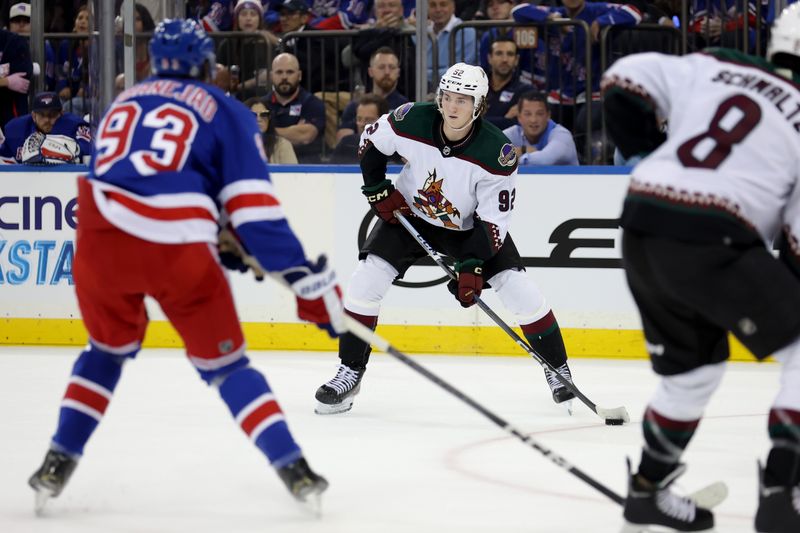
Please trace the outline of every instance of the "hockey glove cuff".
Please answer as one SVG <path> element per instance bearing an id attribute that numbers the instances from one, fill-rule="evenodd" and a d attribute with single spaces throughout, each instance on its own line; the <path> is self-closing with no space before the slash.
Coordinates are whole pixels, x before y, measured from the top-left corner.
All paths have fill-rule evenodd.
<path id="1" fill-rule="evenodd" d="M 337 283 L 335 272 L 327 266 L 327 257 L 321 254 L 316 263 L 306 262 L 302 265 L 288 269 L 280 273 L 297 297 L 298 315 L 300 319 L 314 323 L 334 338 L 346 332 L 343 306 L 341 298 L 341 291 Z"/>
<path id="2" fill-rule="evenodd" d="M 254 257 L 248 254 L 239 240 L 229 229 L 222 229 L 218 235 L 218 252 L 220 261 L 222 265 L 231 270 L 236 270 L 243 273 L 251 269 L 257 281 L 263 281 L 265 275 L 265 271 Z"/>
<path id="3" fill-rule="evenodd" d="M 475 302 L 473 297 L 480 296 L 483 285 L 482 269 L 483 261 L 476 259 L 466 259 L 468 260 L 456 262 L 455 269 L 458 275 L 458 281 L 452 280 L 448 283 L 448 288 L 452 294 L 454 294 L 462 307 L 466 308 L 472 306 Z"/>
<path id="4" fill-rule="evenodd" d="M 399 210 L 403 215 L 407 216 L 411 214 L 410 209 L 401 193 L 397 191 L 392 183 L 389 179 L 385 179 L 380 183 L 373 186 L 362 186 L 362 191 L 374 212 L 382 219 L 388 223 L 397 224 L 399 222 L 394 215 L 394 210 Z"/>

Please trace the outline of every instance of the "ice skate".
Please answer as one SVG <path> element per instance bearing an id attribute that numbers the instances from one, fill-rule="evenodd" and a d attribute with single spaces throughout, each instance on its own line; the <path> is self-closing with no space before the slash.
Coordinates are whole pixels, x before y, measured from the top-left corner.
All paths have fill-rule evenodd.
<path id="1" fill-rule="evenodd" d="M 682 497 L 675 494 L 670 490 L 670 486 L 686 469 L 685 465 L 679 465 L 667 478 L 656 484 L 649 483 L 631 472 L 631 465 L 628 459 L 629 489 L 624 508 L 625 524 L 620 533 L 643 533 L 659 531 L 676 532 L 712 532 L 714 527 L 714 518 L 711 511 L 697 506 L 696 502 L 689 497 Z"/>
<path id="2" fill-rule="evenodd" d="M 301 458 L 293 463 L 284 467 L 277 469 L 277 473 L 282 480 L 293 497 L 317 517 L 321 516 L 321 494 L 327 489 L 329 484 L 325 478 L 317 474 L 312 471 L 304 458 Z"/>
<path id="3" fill-rule="evenodd" d="M 29 479 L 28 483 L 36 491 L 35 508 L 36 515 L 41 515 L 48 500 L 59 495 L 67 483 L 77 465 L 77 461 L 65 454 L 54 450 L 49 450 L 46 455 L 43 463 L 40 467 Z"/>
<path id="4" fill-rule="evenodd" d="M 365 372 L 365 367 L 356 367 L 352 368 L 344 364 L 340 364 L 335 377 L 318 388 L 315 395 L 318 403 L 315 409 L 315 413 L 320 414 L 336 414 L 349 411 L 352 407 L 354 397 L 360 390 L 360 383 Z"/>
<path id="5" fill-rule="evenodd" d="M 549 367 L 545 367 L 544 371 L 547 382 L 551 390 L 553 401 L 557 404 L 561 405 L 567 412 L 570 416 L 572 413 L 572 401 L 575 397 L 574 393 L 562 384 L 558 379 L 553 371 Z M 571 373 L 567 363 L 565 363 L 557 368 L 558 373 L 568 381 L 572 383 Z"/>
<path id="6" fill-rule="evenodd" d="M 758 533 L 791 533 L 800 531 L 800 486 L 779 486 L 767 487 L 764 483 L 764 468 L 759 464 L 759 505 L 755 519 L 755 528 Z"/>

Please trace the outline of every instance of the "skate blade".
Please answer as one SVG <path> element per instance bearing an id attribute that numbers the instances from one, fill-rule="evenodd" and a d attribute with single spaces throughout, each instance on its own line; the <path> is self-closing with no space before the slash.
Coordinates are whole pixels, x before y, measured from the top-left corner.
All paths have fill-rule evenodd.
<path id="1" fill-rule="evenodd" d="M 303 499 L 299 499 L 298 502 L 304 513 L 316 519 L 322 519 L 321 492 L 315 492 L 308 495 Z"/>
<path id="2" fill-rule="evenodd" d="M 619 533 L 676 533 L 676 529 L 658 525 L 634 524 L 626 521 Z M 693 533 L 715 533 L 716 529 L 712 528 L 711 529 L 699 530 Z"/>
<path id="3" fill-rule="evenodd" d="M 728 497 L 728 486 L 723 482 L 715 482 L 688 495 L 696 504 L 699 507 L 707 509 L 712 509 L 722 503 Z"/>
<path id="4" fill-rule="evenodd" d="M 573 412 L 573 399 L 570 399 L 565 401 L 558 404 L 557 404 L 568 416 L 572 416 Z"/>
<path id="5" fill-rule="evenodd" d="M 353 399 L 351 396 L 338 404 L 326 404 L 319 402 L 317 404 L 314 412 L 319 415 L 328 415 L 344 413 L 352 409 Z"/>
<path id="6" fill-rule="evenodd" d="M 52 497 L 52 493 L 46 489 L 41 488 L 35 491 L 34 511 L 36 516 L 39 517 L 43 516 L 46 504 Z"/>

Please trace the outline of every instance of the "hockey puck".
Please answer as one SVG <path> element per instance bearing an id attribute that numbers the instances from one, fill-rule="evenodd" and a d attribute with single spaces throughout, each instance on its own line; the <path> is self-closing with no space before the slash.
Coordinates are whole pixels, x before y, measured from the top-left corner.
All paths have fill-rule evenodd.
<path id="1" fill-rule="evenodd" d="M 608 418 L 610 419 L 605 419 L 605 424 L 608 425 L 612 425 L 616 426 L 625 424 L 623 419 L 616 419 Z"/>

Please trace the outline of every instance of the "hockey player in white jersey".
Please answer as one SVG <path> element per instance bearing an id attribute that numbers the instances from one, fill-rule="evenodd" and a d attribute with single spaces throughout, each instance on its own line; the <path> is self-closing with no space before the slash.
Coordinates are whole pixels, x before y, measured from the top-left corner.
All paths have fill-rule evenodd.
<path id="1" fill-rule="evenodd" d="M 768 416 L 768 433 L 773 444 L 763 468 L 759 465 L 759 507 L 754 521 L 758 533 L 800 532 L 800 253 L 800 89 L 796 83 L 800 70 L 800 3 L 786 8 L 773 27 L 766 61 L 730 50 L 712 49 L 680 58 L 650 53 L 622 58 L 606 72 L 602 80 L 608 129 L 624 156 L 653 152 L 635 167 L 621 218 L 623 229 L 623 261 L 630 289 L 639 308 L 653 368 L 662 378 L 643 416 L 644 444 L 638 471 L 630 476 L 624 512 L 628 532 L 650 531 L 649 526 L 663 526 L 672 531 L 709 531 L 714 525 L 713 513 L 670 491 L 670 485 L 685 469 L 680 459 L 722 377 L 729 351 L 727 333 L 735 335 L 760 361 L 771 354 L 782 363 L 780 388 Z M 779 258 L 771 253 L 772 242 L 779 243 Z M 662 122 L 668 122 L 668 136 L 660 132 Z"/>
<path id="2" fill-rule="evenodd" d="M 454 259 L 459 281 L 448 286 L 463 307 L 469 307 L 485 287 L 493 288 L 507 308 L 514 313 L 528 341 L 567 379 L 571 379 L 566 353 L 558 323 L 538 287 L 525 273 L 519 253 L 507 232 L 514 206 L 517 159 L 514 147 L 499 129 L 483 119 L 489 79 L 480 67 L 459 63 L 449 68 L 440 82 L 435 103 L 407 103 L 365 128 L 359 149 L 364 183 L 362 190 L 379 220 L 369 235 L 359 255 L 360 262 L 349 283 L 345 298 L 345 309 L 348 314 L 370 328 L 376 328 L 381 301 L 394 280 L 403 277 L 408 267 L 427 254 L 393 215 L 398 209 L 434 248 Z M 359 389 L 370 356 L 370 346 L 348 332 L 340 339 L 339 352 L 341 362 L 335 377 L 317 389 L 317 414 L 348 412 Z M 544 370 L 555 403 L 567 402 L 574 396 L 549 370 Z M 386 177 L 387 161 L 395 152 L 408 161 L 394 183 Z"/>

